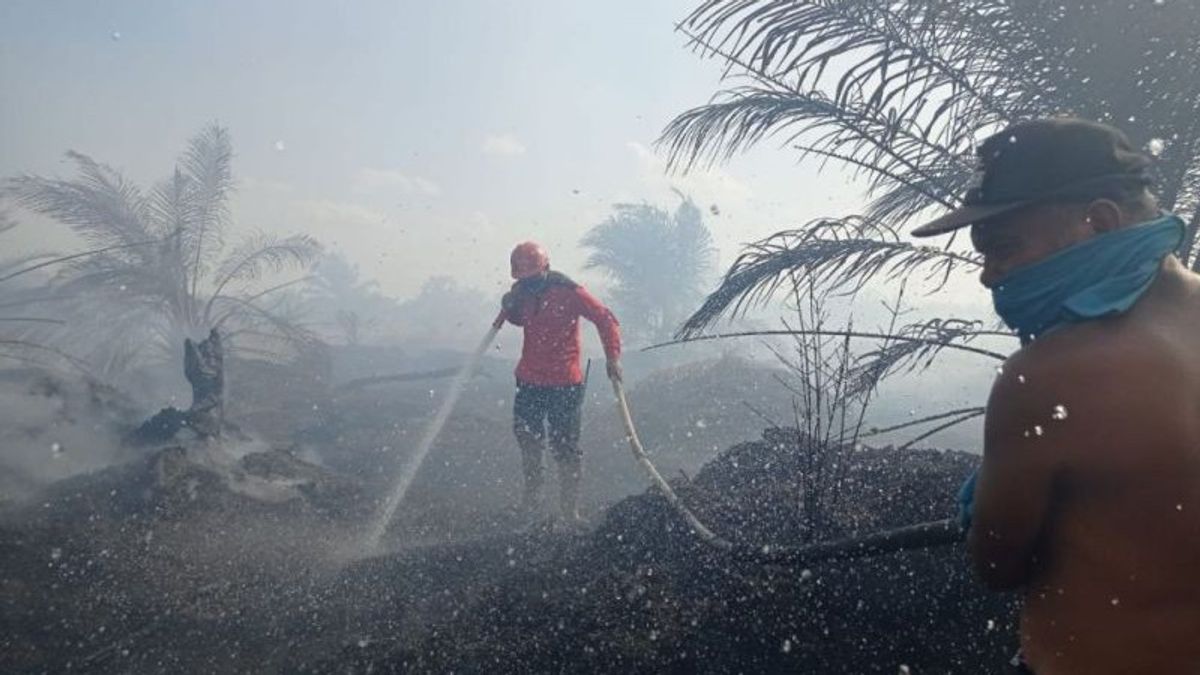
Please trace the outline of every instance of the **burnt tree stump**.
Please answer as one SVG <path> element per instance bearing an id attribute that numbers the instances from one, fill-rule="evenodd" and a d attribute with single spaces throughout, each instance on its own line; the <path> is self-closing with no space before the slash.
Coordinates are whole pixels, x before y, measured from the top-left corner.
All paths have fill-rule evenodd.
<path id="1" fill-rule="evenodd" d="M 134 445 L 146 445 L 167 442 L 175 439 L 176 434 L 184 428 L 189 428 L 200 439 L 221 437 L 224 427 L 224 354 L 220 335 L 216 329 L 212 329 L 207 338 L 197 343 L 187 338 L 184 343 L 184 373 L 192 389 L 192 404 L 186 412 L 173 407 L 162 409 L 133 432 L 129 439 Z"/>
<path id="2" fill-rule="evenodd" d="M 192 404 L 187 413 L 188 423 L 201 437 L 220 436 L 224 419 L 224 389 L 223 348 L 218 331 L 214 327 L 206 339 L 198 343 L 185 338 L 185 354 L 184 373 L 192 388 Z"/>

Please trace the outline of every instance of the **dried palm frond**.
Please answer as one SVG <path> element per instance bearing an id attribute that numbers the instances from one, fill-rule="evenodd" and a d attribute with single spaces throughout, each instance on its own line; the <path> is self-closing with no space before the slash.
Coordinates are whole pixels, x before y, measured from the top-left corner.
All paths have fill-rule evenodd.
<path id="1" fill-rule="evenodd" d="M 191 140 L 181 162 L 182 172 L 191 188 L 191 227 L 184 230 L 188 236 L 181 242 L 188 253 L 188 261 L 192 274 L 191 295 L 198 293 L 199 281 L 216 261 L 224 246 L 224 233 L 228 218 L 228 196 L 233 189 L 232 164 L 233 150 L 228 130 L 212 123 Z"/>
<path id="2" fill-rule="evenodd" d="M 57 319 L 37 317 L 0 316 L 0 322 L 19 323 L 37 323 L 55 325 L 62 325 L 67 322 Z"/>
<path id="3" fill-rule="evenodd" d="M 61 256 L 54 256 L 50 254 L 34 254 L 22 258 L 16 261 L 6 262 L 4 267 L 0 268 L 0 282 L 6 281 L 19 276 L 52 266 L 128 248 L 141 247 L 161 242 L 161 239 L 117 245 Z"/>
<path id="4" fill-rule="evenodd" d="M 932 207 L 955 207 L 960 201 L 960 195 L 965 193 L 971 177 L 970 164 L 965 157 L 955 161 L 937 161 L 922 168 L 922 174 L 909 173 L 878 180 L 872 187 L 871 192 L 875 195 L 864 214 L 867 219 L 891 224 L 897 228 L 911 222 Z"/>
<path id="5" fill-rule="evenodd" d="M 214 298 L 221 297 L 228 284 L 258 280 L 265 272 L 278 272 L 290 266 L 307 267 L 315 260 L 321 249 L 320 244 L 307 235 L 296 235 L 284 238 L 261 234 L 247 239 L 231 253 L 214 272 L 214 290 L 209 303 L 210 307 Z M 212 316 L 206 307 L 205 316 Z"/>
<path id="6" fill-rule="evenodd" d="M 872 109 L 858 100 L 840 104 L 821 92 L 797 92 L 756 87 L 739 87 L 723 92 L 711 103 L 685 111 L 669 123 L 656 143 L 667 152 L 668 166 L 685 170 L 701 163 L 709 165 L 723 161 L 769 137 L 780 137 L 782 145 L 801 145 L 809 151 L 849 160 L 856 166 L 883 179 L 909 175 L 929 179 L 932 175 L 924 168 L 959 160 L 960 154 L 938 144 L 893 111 Z"/>
<path id="7" fill-rule="evenodd" d="M 813 222 L 801 229 L 781 232 L 748 246 L 729 269 L 720 285 L 678 331 L 678 337 L 696 337 L 725 314 L 737 315 L 748 307 L 765 302 L 782 288 L 790 290 L 789 281 L 811 279 L 816 288 L 827 291 L 854 293 L 879 274 L 889 279 L 905 276 L 919 269 L 925 269 L 929 279 L 944 278 L 951 272 L 962 267 L 973 268 L 979 265 L 975 257 L 902 241 L 895 231 L 879 222 L 860 217 L 824 219 Z"/>
<path id="8" fill-rule="evenodd" d="M 318 348 L 321 342 L 315 333 L 302 324 L 299 320 L 240 297 L 220 296 L 216 307 L 226 307 L 225 311 L 214 325 L 226 327 L 227 334 L 238 349 L 254 349 L 254 355 L 261 359 L 283 362 L 295 356 Z"/>
<path id="9" fill-rule="evenodd" d="M 905 1 L 882 3 L 875 0 L 708 0 L 681 23 L 701 52 L 721 51 L 753 71 L 791 80 L 797 90 L 825 85 L 840 93 L 855 88 L 871 91 L 871 98 L 884 107 L 897 89 L 928 98 L 949 86 L 964 90 L 964 100 L 999 115 L 1007 112 L 1007 92 L 1014 88 L 985 75 L 989 66 L 1012 65 L 1014 53 L 1029 52 L 1030 34 L 1013 19 L 1002 0 L 928 1 Z M 1034 72 L 1003 73 L 1003 83 L 1036 78 Z"/>
<path id="10" fill-rule="evenodd" d="M 11 358 L 41 365 L 47 365 L 43 361 L 29 357 L 28 353 L 42 354 L 56 357 L 86 375 L 95 379 L 90 371 L 86 362 L 56 348 L 39 344 L 25 340 L 0 337 L 0 356 Z"/>
<path id="11" fill-rule="evenodd" d="M 824 159 L 837 158 L 867 176 L 866 192 L 878 200 L 870 215 L 897 225 L 956 194 L 965 168 L 959 158 L 970 156 L 976 136 L 1013 121 L 1063 112 L 1120 123 L 1137 142 L 1171 139 L 1156 168 L 1165 206 L 1187 203 L 1187 174 L 1200 164 L 1200 128 L 1193 111 L 1200 101 L 1200 53 L 1192 48 L 1200 17 L 1183 5 L 1131 4 L 1108 0 L 1071 9 L 1050 3 L 1014 3 L 1007 0 L 894 0 L 707 0 L 678 25 L 698 53 L 724 61 L 731 86 L 706 104 L 684 112 L 668 125 L 659 140 L 673 168 L 687 169 L 700 161 L 720 161 L 769 137 L 779 136 Z"/>
<path id="12" fill-rule="evenodd" d="M 950 318 L 936 318 L 923 322 L 906 325 L 897 330 L 891 339 L 876 349 L 861 354 L 854 364 L 851 377 L 855 389 L 866 389 L 889 375 L 931 365 L 933 359 L 946 349 L 958 349 L 979 354 L 975 349 L 961 349 L 980 337 L 1000 337 L 1017 339 L 1012 333 L 989 330 L 979 321 Z M 987 355 L 1004 360 L 1004 355 L 990 350 L 982 350 Z"/>
<path id="13" fill-rule="evenodd" d="M 971 407 L 955 409 L 921 417 L 885 427 L 873 427 L 861 434 L 861 438 L 873 437 L 932 422 L 944 420 L 948 418 L 959 418 L 969 414 L 983 413 L 986 409 L 976 406 Z"/>
<path id="14" fill-rule="evenodd" d="M 750 337 L 761 337 L 807 335 L 818 337 L 834 337 L 876 340 L 883 342 L 893 341 L 923 343 L 940 346 L 949 350 L 970 353 L 1000 361 L 1006 360 L 1009 356 L 996 351 L 970 345 L 951 342 L 940 342 L 935 339 L 916 336 L 903 336 L 891 333 L 832 329 L 791 329 L 775 330 L 767 329 L 705 334 L 677 339 L 644 347 L 641 351 L 650 351 L 683 344 Z M 982 335 L 991 334 L 985 331 Z"/>
<path id="15" fill-rule="evenodd" d="M 66 154 L 77 166 L 79 177 L 75 180 L 52 179 L 29 175 L 21 175 L 7 181 L 4 192 L 19 205 L 68 225 L 96 247 L 111 247 L 147 241 L 156 238 L 147 226 L 148 216 L 147 200 L 136 186 L 125 179 L 119 172 L 80 153 L 72 151 Z"/>
<path id="16" fill-rule="evenodd" d="M 957 425 L 984 415 L 986 410 L 982 408 L 978 408 L 972 411 L 967 412 L 962 415 L 937 426 L 911 439 L 898 447 L 897 450 L 903 450 L 909 448 L 918 442 Z"/>
<path id="17" fill-rule="evenodd" d="M 776 134 L 797 142 L 808 151 L 842 159 L 871 175 L 870 191 L 901 184 L 920 188 L 930 200 L 923 209 L 954 194 L 953 185 L 937 184 L 947 164 L 961 163 L 977 131 L 1036 111 L 1025 91 L 1038 90 L 1038 75 L 1024 76 L 1026 63 L 1033 46 L 1025 27 L 1004 13 L 998 1 L 880 3 L 874 0 L 710 0 L 679 25 L 699 51 L 725 59 L 729 76 L 746 77 L 757 85 L 727 89 L 708 104 L 684 112 L 668 125 L 658 143 L 667 150 L 670 166 L 686 169 L 701 160 L 718 161 Z"/>

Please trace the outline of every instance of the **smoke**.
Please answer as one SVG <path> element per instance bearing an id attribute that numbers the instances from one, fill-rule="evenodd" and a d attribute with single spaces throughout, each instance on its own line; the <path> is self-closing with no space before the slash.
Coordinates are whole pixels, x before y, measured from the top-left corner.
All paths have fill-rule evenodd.
<path id="1" fill-rule="evenodd" d="M 135 419 L 134 407 L 115 391 L 77 377 L 30 370 L 9 370 L 0 375 L 0 503 L 25 499 L 47 484 L 75 475 L 95 471 L 131 458 L 134 451 L 121 445 L 121 434 Z"/>

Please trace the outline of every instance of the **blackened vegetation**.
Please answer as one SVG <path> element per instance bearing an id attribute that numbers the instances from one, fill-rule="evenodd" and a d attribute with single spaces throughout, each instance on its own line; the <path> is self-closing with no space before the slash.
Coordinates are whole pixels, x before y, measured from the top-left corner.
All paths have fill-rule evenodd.
<path id="1" fill-rule="evenodd" d="M 904 664 L 916 672 L 996 672 L 1015 648 L 1013 598 L 985 593 L 972 579 L 960 547 L 897 554 L 850 562 L 822 564 L 807 570 L 736 563 L 698 543 L 659 495 L 649 492 L 617 503 L 594 532 L 580 539 L 535 535 L 500 537 L 363 562 L 344 573 L 345 588 L 354 596 L 349 622 L 356 636 L 342 651 L 311 667 L 320 672 L 741 672 L 895 673 Z M 714 530 L 744 543 L 796 543 L 806 538 L 795 502 L 803 460 L 786 430 L 730 449 L 677 491 Z M 851 535 L 943 517 L 952 511 L 953 489 L 976 460 L 956 452 L 865 450 L 854 454 L 840 508 L 818 538 Z"/>
<path id="2" fill-rule="evenodd" d="M 957 546 L 814 566 L 809 570 L 734 562 L 697 542 L 658 493 L 650 492 L 625 499 L 606 511 L 588 535 L 570 535 L 543 530 L 513 535 L 500 517 L 485 537 L 427 546 L 341 565 L 335 559 L 353 543 L 354 528 L 371 515 L 351 483 L 282 452 L 251 453 L 218 467 L 200 449 L 173 448 L 121 467 L 64 481 L 0 529 L 0 669 L 14 671 L 158 672 L 188 670 L 264 672 L 748 672 L 895 673 L 902 663 L 916 672 L 988 673 L 1011 653 L 1015 633 L 1012 598 L 987 593 L 971 579 L 962 551 Z M 839 504 L 818 532 L 808 532 L 797 502 L 806 464 L 794 430 L 778 430 L 725 452 L 675 488 L 714 530 L 741 543 L 788 544 L 861 534 L 952 514 L 954 487 L 977 459 L 963 453 L 866 449 L 851 453 Z"/>
<path id="3" fill-rule="evenodd" d="M 58 482 L 28 507 L 0 521 L 0 672 L 225 672 L 250 669 L 253 662 L 269 663 L 286 644 L 275 624 L 285 616 L 298 616 L 321 597 L 314 592 L 313 528 L 352 508 L 352 485 L 278 451 L 248 454 L 223 466 L 200 450 L 175 446 L 124 465 Z"/>
<path id="4" fill-rule="evenodd" d="M 192 404 L 186 412 L 172 407 L 165 408 L 137 428 L 128 440 L 135 446 L 159 444 L 171 441 L 184 429 L 190 429 L 194 436 L 201 439 L 220 437 L 224 424 L 224 352 L 220 336 L 216 329 L 212 329 L 208 337 L 199 343 L 186 338 L 184 344 L 184 374 L 192 388 Z"/>

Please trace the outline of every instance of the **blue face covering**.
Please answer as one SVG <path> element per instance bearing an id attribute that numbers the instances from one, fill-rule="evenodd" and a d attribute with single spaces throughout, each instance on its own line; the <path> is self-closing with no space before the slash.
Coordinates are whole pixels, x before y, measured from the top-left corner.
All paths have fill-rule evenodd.
<path id="1" fill-rule="evenodd" d="M 1124 313 L 1130 309 L 1152 284 L 1164 258 L 1178 248 L 1185 234 L 1185 224 L 1176 215 L 1168 214 L 1154 220 L 1097 236 L 1067 248 L 1040 261 L 1017 269 L 997 283 L 992 292 L 995 309 L 1005 324 L 1017 332 L 1023 344 L 1060 325 Z"/>

